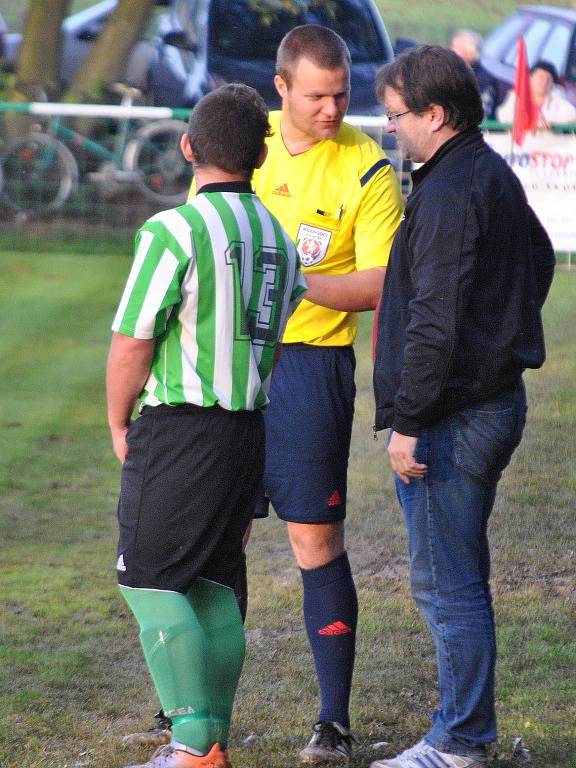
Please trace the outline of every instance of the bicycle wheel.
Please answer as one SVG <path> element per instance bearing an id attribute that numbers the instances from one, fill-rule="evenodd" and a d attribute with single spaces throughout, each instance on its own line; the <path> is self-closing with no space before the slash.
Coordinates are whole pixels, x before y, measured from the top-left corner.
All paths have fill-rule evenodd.
<path id="1" fill-rule="evenodd" d="M 25 137 L 18 138 L 9 143 L 2 157 L 4 184 L 2 199 L 13 210 L 38 215 L 55 211 L 60 208 L 72 192 L 76 189 L 78 181 L 78 168 L 75 158 L 65 145 L 51 136 L 40 133 L 32 133 Z"/>
<path id="2" fill-rule="evenodd" d="M 136 186 L 148 199 L 168 207 L 180 205 L 186 201 L 192 177 L 192 167 L 184 158 L 180 149 L 180 141 L 188 126 L 182 120 L 168 119 L 145 125 L 137 131 L 126 147 L 123 162 L 125 170 L 137 172 Z"/>

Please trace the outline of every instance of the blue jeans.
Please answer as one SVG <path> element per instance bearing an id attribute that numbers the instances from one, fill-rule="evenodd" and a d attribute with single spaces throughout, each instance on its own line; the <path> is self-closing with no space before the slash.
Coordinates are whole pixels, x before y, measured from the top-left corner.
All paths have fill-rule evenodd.
<path id="1" fill-rule="evenodd" d="M 440 707 L 434 714 L 432 727 L 425 740 L 440 751 L 463 755 L 474 754 L 496 739 L 496 722 L 494 702 L 494 675 L 496 656 L 494 617 L 489 583 L 490 559 L 487 532 L 488 519 L 494 504 L 497 484 L 522 436 L 526 413 L 525 386 L 520 382 L 518 386 L 490 400 L 459 411 L 422 431 L 417 444 L 416 459 L 429 467 L 426 476 L 407 485 L 396 478 L 396 488 L 406 521 L 409 543 L 411 589 L 418 606 L 432 633 L 436 645 Z"/>

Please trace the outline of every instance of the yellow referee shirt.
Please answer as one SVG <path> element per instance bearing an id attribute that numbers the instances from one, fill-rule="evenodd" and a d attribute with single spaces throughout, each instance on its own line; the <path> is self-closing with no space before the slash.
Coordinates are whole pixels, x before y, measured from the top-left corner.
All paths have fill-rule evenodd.
<path id="1" fill-rule="evenodd" d="M 323 140 L 305 152 L 294 156 L 286 149 L 280 131 L 280 111 L 270 112 L 270 121 L 274 134 L 268 140 L 268 156 L 262 168 L 254 172 L 253 185 L 257 194 L 266 207 L 276 216 L 288 234 L 297 244 L 304 273 L 327 274 L 343 274 L 387 265 L 392 241 L 401 218 L 403 207 L 399 185 L 393 168 L 380 146 L 364 133 L 344 123 L 333 140 Z M 357 326 L 356 314 L 332 310 L 303 300 L 290 319 L 283 339 L 285 343 L 301 342 L 320 346 L 345 346 L 353 343 Z"/>

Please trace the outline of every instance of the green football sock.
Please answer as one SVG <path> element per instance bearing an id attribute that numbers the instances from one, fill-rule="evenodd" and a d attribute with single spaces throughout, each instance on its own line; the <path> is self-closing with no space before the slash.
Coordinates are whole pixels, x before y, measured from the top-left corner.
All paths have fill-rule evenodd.
<path id="1" fill-rule="evenodd" d="M 134 589 L 121 586 L 121 591 L 140 626 L 140 638 L 145 658 L 164 712 L 173 720 L 174 739 L 200 754 L 206 754 L 217 740 L 215 725 L 211 715 L 212 703 L 209 642 L 200 621 L 186 596 L 176 592 L 148 589 Z M 238 613 L 233 593 L 230 594 Z"/>
<path id="2" fill-rule="evenodd" d="M 242 619 L 233 590 L 216 583 L 199 578 L 186 595 L 204 631 L 207 642 L 207 684 L 209 692 L 210 709 L 216 733 L 216 739 L 224 749 L 227 745 L 233 705 L 238 683 L 245 657 L 245 640 Z"/>

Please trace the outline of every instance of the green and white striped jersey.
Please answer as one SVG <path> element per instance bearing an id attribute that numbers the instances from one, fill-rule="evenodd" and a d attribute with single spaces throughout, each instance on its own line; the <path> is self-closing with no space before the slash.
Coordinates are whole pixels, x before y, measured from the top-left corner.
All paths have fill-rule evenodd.
<path id="1" fill-rule="evenodd" d="M 206 407 L 217 404 L 228 410 L 253 410 L 266 405 L 276 344 L 281 340 L 288 319 L 306 290 L 295 247 L 277 221 L 254 194 L 247 192 L 211 191 L 199 193 L 189 204 L 154 215 L 137 232 L 134 262 L 112 328 L 119 333 L 141 339 L 156 339 L 151 372 L 139 399 L 147 405 L 192 403 Z"/>

